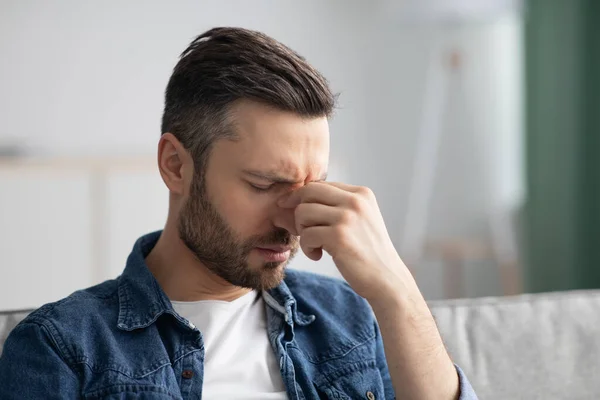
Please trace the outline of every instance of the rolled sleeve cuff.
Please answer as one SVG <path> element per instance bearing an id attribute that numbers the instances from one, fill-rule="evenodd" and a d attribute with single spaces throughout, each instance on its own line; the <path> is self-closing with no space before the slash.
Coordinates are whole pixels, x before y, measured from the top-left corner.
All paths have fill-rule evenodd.
<path id="1" fill-rule="evenodd" d="M 459 383 L 460 393 L 459 400 L 479 400 L 474 390 L 467 377 L 459 366 L 455 365 L 459 378 Z"/>

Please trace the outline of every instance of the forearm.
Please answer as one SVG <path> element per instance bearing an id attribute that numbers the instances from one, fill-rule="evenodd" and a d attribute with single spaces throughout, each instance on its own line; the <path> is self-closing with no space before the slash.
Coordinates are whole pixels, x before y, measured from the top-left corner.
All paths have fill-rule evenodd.
<path id="1" fill-rule="evenodd" d="M 369 300 L 377 319 L 381 331 L 387 363 L 393 385 L 397 393 L 402 393 L 402 398 L 419 400 L 424 399 L 454 400 L 459 398 L 459 379 L 456 369 L 445 348 L 434 320 L 420 292 L 411 279 L 411 283 L 401 288 L 396 287 L 389 295 L 384 289 L 377 299 Z"/>

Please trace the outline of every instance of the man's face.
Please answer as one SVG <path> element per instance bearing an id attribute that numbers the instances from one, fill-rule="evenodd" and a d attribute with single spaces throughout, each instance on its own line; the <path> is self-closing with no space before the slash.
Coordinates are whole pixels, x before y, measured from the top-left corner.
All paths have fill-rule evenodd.
<path id="1" fill-rule="evenodd" d="M 284 268 L 298 250 L 299 239 L 288 232 L 284 227 L 293 224 L 293 210 L 280 208 L 276 203 L 282 196 L 312 181 L 324 180 L 327 172 L 329 151 L 328 123 L 326 118 L 305 119 L 294 114 L 275 110 L 253 102 L 245 101 L 235 105 L 233 109 L 234 129 L 240 139 L 235 141 L 221 140 L 214 143 L 203 180 L 197 173 L 191 185 L 190 192 L 180 213 L 179 226 L 180 237 L 201 262 L 214 273 L 233 285 L 260 290 L 276 287 L 284 277 Z"/>

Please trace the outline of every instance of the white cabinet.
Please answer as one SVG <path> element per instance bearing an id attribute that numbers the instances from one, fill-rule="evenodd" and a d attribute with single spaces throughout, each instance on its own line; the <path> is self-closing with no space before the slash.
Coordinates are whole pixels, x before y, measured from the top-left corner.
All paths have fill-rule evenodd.
<path id="1" fill-rule="evenodd" d="M 122 272 L 128 255 L 136 239 L 145 233 L 162 228 L 166 219 L 168 203 L 168 193 L 151 159 L 111 160 L 85 160 L 12 161 L 0 163 L 0 310 L 30 309 L 64 297 L 75 291 L 118 276 Z"/>
<path id="2" fill-rule="evenodd" d="M 168 190 L 163 182 L 157 169 L 133 170 L 129 171 L 113 170 L 107 175 L 106 184 L 106 218 L 105 222 L 106 236 L 106 254 L 103 267 L 103 272 L 107 278 L 113 278 L 119 275 L 123 271 L 127 259 L 137 238 L 147 233 L 163 228 L 167 218 L 168 210 Z"/>
<path id="3" fill-rule="evenodd" d="M 82 287 L 92 284 L 91 242 L 92 232 L 90 206 L 90 181 L 87 173 L 74 170 L 47 170 L 43 168 L 23 168 L 11 169 L 1 168 L 0 173 L 0 310 L 21 309 L 36 307 L 46 302 L 56 300 Z"/>

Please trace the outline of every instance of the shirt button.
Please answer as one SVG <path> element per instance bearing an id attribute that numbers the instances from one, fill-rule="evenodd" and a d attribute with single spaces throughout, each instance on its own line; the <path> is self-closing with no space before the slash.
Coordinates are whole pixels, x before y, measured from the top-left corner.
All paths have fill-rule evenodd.
<path id="1" fill-rule="evenodd" d="M 369 390 L 366 394 L 367 399 L 370 400 L 375 400 L 375 395 L 370 391 Z"/>
<path id="2" fill-rule="evenodd" d="M 185 379 L 191 379 L 193 377 L 194 373 L 192 370 L 184 370 L 182 374 L 182 377 Z"/>

